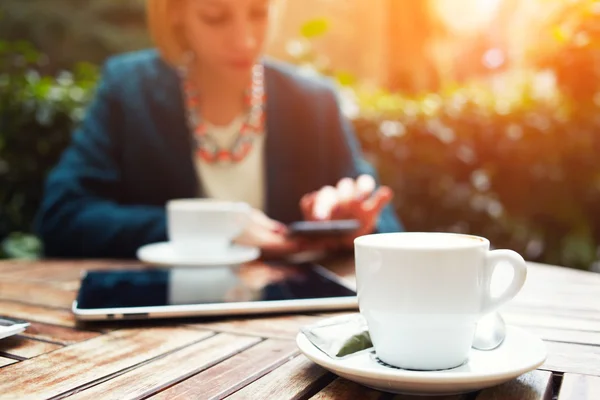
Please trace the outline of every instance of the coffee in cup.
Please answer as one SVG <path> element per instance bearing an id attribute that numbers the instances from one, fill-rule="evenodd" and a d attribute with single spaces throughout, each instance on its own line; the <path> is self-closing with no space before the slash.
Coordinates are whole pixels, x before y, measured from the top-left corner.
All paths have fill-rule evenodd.
<path id="1" fill-rule="evenodd" d="M 525 260 L 512 250 L 490 250 L 490 243 L 486 238 L 468 235 L 447 233 L 405 233 L 376 234 L 359 237 L 355 241 L 356 271 L 358 301 L 361 314 L 366 318 L 370 335 L 378 358 L 385 363 L 395 367 L 414 370 L 438 370 L 454 368 L 465 363 L 468 359 L 478 320 L 485 314 L 493 311 L 514 297 L 520 290 L 525 282 L 527 271 Z M 491 286 L 493 271 L 499 263 L 507 263 L 514 271 L 512 280 L 504 292 L 496 297 L 492 297 Z"/>
<path id="2" fill-rule="evenodd" d="M 209 250 L 211 253 L 225 251 L 230 247 L 232 241 L 241 234 L 249 220 L 251 208 L 248 204 L 241 202 L 224 201 L 209 199 L 176 199 L 167 202 L 167 231 L 169 239 L 175 252 L 183 256 L 195 256 L 204 254 Z"/>

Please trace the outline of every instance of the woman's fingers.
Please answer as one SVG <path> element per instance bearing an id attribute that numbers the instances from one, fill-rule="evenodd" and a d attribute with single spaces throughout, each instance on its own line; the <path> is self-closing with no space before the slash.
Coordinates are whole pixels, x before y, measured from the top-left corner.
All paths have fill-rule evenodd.
<path id="1" fill-rule="evenodd" d="M 303 196 L 300 202 L 300 206 L 303 216 L 305 220 L 314 220 L 313 214 L 313 210 L 317 192 L 312 192 Z"/>
<path id="2" fill-rule="evenodd" d="M 372 193 L 376 186 L 375 180 L 370 175 L 361 175 L 355 180 L 349 178 L 345 178 L 339 181 L 337 187 L 339 201 L 338 206 L 333 213 L 334 218 L 340 219 L 353 218 L 356 214 L 361 212 L 362 203 L 367 199 L 371 197 Z"/>
<path id="3" fill-rule="evenodd" d="M 393 196 L 393 191 L 389 187 L 385 186 L 380 186 L 375 192 L 372 196 L 363 203 L 363 211 L 368 214 L 376 216 L 379 215 L 383 208 L 392 200 Z"/>
<path id="4" fill-rule="evenodd" d="M 330 186 L 325 186 L 317 192 L 312 210 L 312 215 L 313 219 L 318 220 L 327 220 L 331 219 L 333 209 L 337 206 L 338 202 L 338 198 L 337 191 L 334 187 Z"/>
<path id="5" fill-rule="evenodd" d="M 357 178 L 356 183 L 356 192 L 355 196 L 361 201 L 368 199 L 376 188 L 376 183 L 373 177 L 369 175 L 362 175 Z"/>
<path id="6" fill-rule="evenodd" d="M 326 186 L 315 192 L 310 193 L 304 196 L 299 203 L 305 220 L 322 220 L 356 218 L 360 218 L 362 214 L 368 210 L 378 212 L 391 198 L 391 190 L 386 187 L 382 187 L 374 194 L 376 187 L 375 179 L 369 175 L 361 175 L 355 180 L 348 178 L 343 178 L 337 183 L 335 187 L 330 186 Z"/>
<path id="7" fill-rule="evenodd" d="M 340 204 L 347 204 L 354 200 L 355 196 L 356 188 L 355 182 L 350 178 L 343 178 L 338 182 L 336 186 L 338 199 Z"/>

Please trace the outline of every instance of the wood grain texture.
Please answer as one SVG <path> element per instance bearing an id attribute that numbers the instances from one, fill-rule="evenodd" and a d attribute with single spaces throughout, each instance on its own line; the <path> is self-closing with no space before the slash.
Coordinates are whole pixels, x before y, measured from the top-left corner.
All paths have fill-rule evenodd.
<path id="1" fill-rule="evenodd" d="M 148 269 L 153 267 L 143 265 L 136 261 L 128 260 L 124 261 L 112 260 L 66 260 L 46 261 L 45 260 L 32 262 L 9 262 L 13 266 L 0 269 L 0 280 L 20 281 L 25 282 L 45 282 L 52 281 L 56 282 L 73 281 L 79 281 L 82 272 L 86 270 L 97 269 L 121 269 L 125 268 L 134 269 Z"/>
<path id="2" fill-rule="evenodd" d="M 505 306 L 507 310 L 522 314 L 528 314 L 544 316 L 549 316 L 578 319 L 596 319 L 600 314 L 600 309 L 596 310 L 595 307 L 582 307 L 583 304 L 594 303 L 600 296 L 600 295 L 586 299 L 585 296 L 579 296 L 579 300 L 582 304 L 569 304 L 565 298 L 561 306 L 553 306 L 549 304 L 545 305 L 541 304 L 531 305 L 525 305 L 521 303 L 512 302 Z M 552 294 L 548 294 L 546 298 L 550 299 Z"/>
<path id="3" fill-rule="evenodd" d="M 346 380 L 342 378 L 337 379 L 312 398 L 321 400 L 330 399 L 379 399 L 381 398 L 397 400 L 465 400 L 469 399 L 482 400 L 504 400 L 508 399 L 529 400 L 551 400 L 552 396 L 552 374 L 544 371 L 534 371 L 505 384 L 486 389 L 478 393 L 471 393 L 460 395 L 438 396 L 387 395 L 382 392 L 372 390 L 363 386 Z"/>
<path id="4" fill-rule="evenodd" d="M 113 399 L 118 400 L 146 398 L 164 388 L 174 384 L 202 371 L 243 350 L 260 342 L 260 338 L 227 334 L 220 334 L 169 354 L 162 358 L 144 365 L 103 383 L 69 397 L 69 399 Z"/>
<path id="5" fill-rule="evenodd" d="M 153 397 L 152 400 L 180 400 L 197 398 L 210 399 L 220 399 L 229 395 L 268 373 L 288 361 L 299 353 L 295 343 L 290 341 L 268 339 L 253 347 L 230 358 L 178 384 L 167 389 Z"/>
<path id="6" fill-rule="evenodd" d="M 215 322 L 202 323 L 189 325 L 195 328 L 205 329 L 238 334 L 254 335 L 261 337 L 281 339 L 294 339 L 302 326 L 313 323 L 323 317 L 300 315 L 289 315 L 291 316 L 259 317 L 253 317 L 242 319 L 237 319 Z"/>
<path id="7" fill-rule="evenodd" d="M 391 395 L 389 398 L 393 400 L 470 400 L 469 394 L 461 395 L 452 395 L 430 396 L 403 395 L 401 394 L 399 395 Z M 383 397 L 387 400 L 389 397 Z"/>
<path id="8" fill-rule="evenodd" d="M 544 340 L 556 342 L 560 342 L 578 344 L 585 344 L 589 345 L 600 346 L 600 332 L 586 331 L 567 329 L 550 328 L 530 327 L 525 327 L 526 330 L 538 336 Z"/>
<path id="9" fill-rule="evenodd" d="M 596 400 L 600 399 L 600 377 L 589 376 L 573 374 L 564 374 L 559 394 L 558 400 Z"/>
<path id="10" fill-rule="evenodd" d="M 530 311 L 517 310 L 513 309 L 506 309 L 501 312 L 507 324 L 524 327 L 532 327 L 558 329 L 567 329 L 594 332 L 600 332 L 600 319 L 594 319 L 593 316 L 581 317 L 555 315 L 551 315 Z"/>
<path id="11" fill-rule="evenodd" d="M 574 344 L 550 342 L 546 342 L 548 353 L 548 359 L 540 369 L 558 372 L 570 373 L 600 376 L 600 347 L 596 346 L 590 346 Z"/>
<path id="12" fill-rule="evenodd" d="M 0 355 L 0 368 L 13 364 L 18 362 L 18 361 L 13 359 L 2 357 Z"/>
<path id="13" fill-rule="evenodd" d="M 121 322 L 103 326 L 77 324 L 68 308 L 78 288 L 81 271 L 93 269 L 151 268 L 132 261 L 93 260 L 89 261 L 0 261 L 0 314 L 28 320 L 33 324 L 18 337 L 0 341 L 0 350 L 7 354 L 0 358 L 0 398 L 61 398 L 69 394 L 91 398 L 105 398 L 107 394 L 121 398 L 135 398 L 155 395 L 153 399 L 218 398 L 226 396 L 242 398 L 352 398 L 413 399 L 377 392 L 334 376 L 300 356 L 293 340 L 301 326 L 335 314 L 295 315 L 241 318 L 175 326 L 178 322 L 169 323 L 152 321 L 136 324 Z M 600 274 L 530 263 L 527 282 L 521 293 L 501 311 L 509 324 L 520 326 L 546 340 L 549 356 L 542 369 L 500 386 L 464 396 L 454 396 L 449 399 L 487 400 L 508 398 L 531 399 L 548 398 L 552 386 L 550 370 L 565 374 L 558 399 L 599 399 L 600 359 Z M 347 282 L 354 282 L 353 260 L 338 262 L 332 269 L 345 277 Z M 213 337 L 213 331 L 227 332 Z"/>
<path id="14" fill-rule="evenodd" d="M 39 357 L 2 368 L 0 383 L 0 393 L 10 394 L 10 398 L 20 399 L 25 397 L 42 398 L 54 397 L 81 387 L 101 382 L 123 373 L 130 368 L 211 336 L 212 332 L 204 332 L 182 328 L 149 328 L 145 329 L 131 329 L 112 332 L 84 342 L 78 343 Z"/>
<path id="15" fill-rule="evenodd" d="M 21 335 L 25 337 L 55 342 L 64 345 L 68 345 L 87 340 L 100 335 L 100 332 L 88 331 L 87 330 L 70 328 L 40 323 L 36 322 L 32 322 L 31 324 Z"/>
<path id="16" fill-rule="evenodd" d="M 0 340 L 0 354 L 16 356 L 17 357 L 27 359 L 31 358 L 62 348 L 61 344 L 50 343 L 26 338 L 20 335 L 17 335 Z"/>
<path id="17" fill-rule="evenodd" d="M 53 307 L 66 309 L 70 309 L 72 303 L 76 296 L 76 290 L 65 290 L 57 287 L 44 284 L 28 282 L 16 282 L 0 281 L 0 300 L 14 301 L 29 304 L 38 305 L 46 307 Z"/>
<path id="18" fill-rule="evenodd" d="M 310 361 L 305 356 L 298 356 L 290 361 L 231 395 L 228 399 L 300 399 L 309 396 L 318 392 L 335 378 L 334 375 Z"/>
<path id="19" fill-rule="evenodd" d="M 347 380 L 343 378 L 337 378 L 323 389 L 311 398 L 311 400 L 328 400 L 332 399 L 341 400 L 353 400 L 357 399 L 372 400 L 378 400 L 385 396 L 383 393 L 366 387 L 356 383 Z"/>
<path id="20" fill-rule="evenodd" d="M 0 301 L 0 309 L 2 314 L 7 316 L 25 320 L 30 322 L 34 321 L 43 323 L 69 327 L 76 327 L 76 322 L 71 312 L 67 310 L 57 309 L 7 301 Z"/>
<path id="21" fill-rule="evenodd" d="M 486 389 L 482 391 L 477 395 L 476 400 L 503 400 L 508 399 L 531 400 L 552 400 L 553 394 L 552 377 L 552 373 L 545 371 L 533 371 L 523 375 L 515 380 L 509 382 L 495 387 Z"/>

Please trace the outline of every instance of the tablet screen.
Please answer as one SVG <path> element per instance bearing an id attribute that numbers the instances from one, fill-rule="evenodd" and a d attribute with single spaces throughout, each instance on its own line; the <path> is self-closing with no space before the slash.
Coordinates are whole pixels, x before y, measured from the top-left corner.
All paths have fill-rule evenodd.
<path id="1" fill-rule="evenodd" d="M 82 281 L 77 300 L 79 309 L 129 308 L 155 306 L 211 304 L 210 303 L 269 301 L 325 298 L 355 296 L 355 292 L 342 285 L 323 268 L 313 264 L 291 265 L 253 263 L 237 267 L 167 268 L 161 269 L 88 271 Z"/>

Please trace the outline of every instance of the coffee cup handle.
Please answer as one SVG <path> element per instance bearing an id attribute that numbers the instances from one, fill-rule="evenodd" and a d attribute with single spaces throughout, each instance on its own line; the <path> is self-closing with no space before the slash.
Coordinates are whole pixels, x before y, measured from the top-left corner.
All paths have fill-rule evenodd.
<path id="1" fill-rule="evenodd" d="M 492 275 L 495 268 L 500 262 L 505 262 L 512 266 L 514 273 L 512 281 L 502 294 L 497 297 L 492 297 L 488 286 L 486 293 L 487 298 L 482 308 L 482 313 L 486 314 L 495 310 L 516 296 L 522 288 L 525 282 L 527 275 L 527 266 L 525 261 L 521 255 L 511 250 L 491 250 L 487 254 L 486 268 L 490 269 L 490 276 Z"/>

